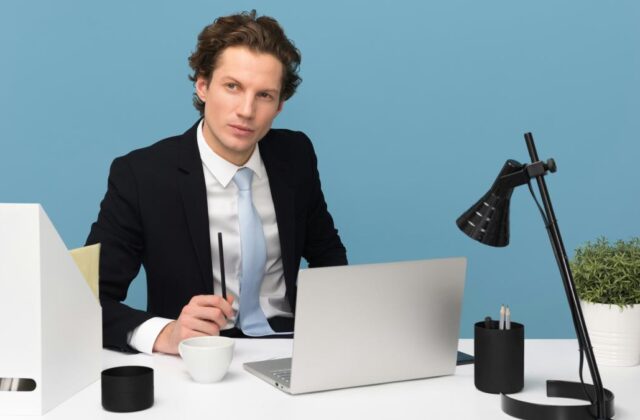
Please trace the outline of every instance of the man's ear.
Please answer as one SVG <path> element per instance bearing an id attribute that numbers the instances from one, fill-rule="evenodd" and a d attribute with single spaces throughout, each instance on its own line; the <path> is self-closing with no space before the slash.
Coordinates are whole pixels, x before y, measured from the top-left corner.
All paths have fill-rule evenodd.
<path id="1" fill-rule="evenodd" d="M 198 76 L 195 83 L 195 89 L 197 94 L 201 101 L 205 102 L 210 82 L 211 81 L 201 76 Z"/>
<path id="2" fill-rule="evenodd" d="M 284 106 L 285 100 L 280 100 L 279 105 L 278 103 L 277 113 L 276 115 L 280 113 L 282 110 Z"/>

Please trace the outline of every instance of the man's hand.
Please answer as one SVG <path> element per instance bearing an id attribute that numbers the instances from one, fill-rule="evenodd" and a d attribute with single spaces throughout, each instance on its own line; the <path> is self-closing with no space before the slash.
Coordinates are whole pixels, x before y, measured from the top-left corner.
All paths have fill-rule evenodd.
<path id="1" fill-rule="evenodd" d="M 219 335 L 220 330 L 227 324 L 227 318 L 233 317 L 233 310 L 232 308 L 233 298 L 230 294 L 225 301 L 221 296 L 215 295 L 199 295 L 193 297 L 188 304 L 184 306 L 178 319 L 170 323 L 161 331 L 156 340 L 153 347 L 153 352 L 160 352 L 170 354 L 178 354 L 178 344 L 184 339 L 197 336 L 204 336 Z"/>

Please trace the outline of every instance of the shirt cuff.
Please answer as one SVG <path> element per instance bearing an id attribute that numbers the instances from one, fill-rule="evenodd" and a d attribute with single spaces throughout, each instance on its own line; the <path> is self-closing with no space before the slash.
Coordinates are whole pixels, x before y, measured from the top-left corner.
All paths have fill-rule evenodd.
<path id="1" fill-rule="evenodd" d="M 160 317 L 153 317 L 144 322 L 129 333 L 128 344 L 135 349 L 143 353 L 149 354 L 153 354 L 153 346 L 158 336 L 164 327 L 174 320 Z"/>

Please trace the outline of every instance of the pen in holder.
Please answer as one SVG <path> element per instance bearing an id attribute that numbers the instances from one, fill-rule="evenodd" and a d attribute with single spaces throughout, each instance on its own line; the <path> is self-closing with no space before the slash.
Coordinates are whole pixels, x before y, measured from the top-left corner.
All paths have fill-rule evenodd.
<path id="1" fill-rule="evenodd" d="M 474 376 L 475 385 L 478 390 L 489 393 L 515 393 L 521 391 L 524 385 L 524 327 L 521 323 L 511 322 L 510 329 L 499 329 L 499 321 L 483 321 L 475 323 L 474 336 L 474 355 L 475 359 Z"/>

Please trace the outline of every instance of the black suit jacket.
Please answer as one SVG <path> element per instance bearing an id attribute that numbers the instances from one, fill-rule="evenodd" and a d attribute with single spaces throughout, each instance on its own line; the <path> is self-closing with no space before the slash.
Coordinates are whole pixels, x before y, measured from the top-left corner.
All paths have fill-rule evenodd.
<path id="1" fill-rule="evenodd" d="M 184 307 L 194 295 L 214 293 L 207 201 L 202 163 L 197 145 L 197 123 L 182 135 L 166 139 L 146 148 L 136 150 L 113 161 L 110 171 L 107 190 L 96 222 L 92 226 L 86 244 L 101 243 L 99 292 L 103 313 L 103 347 L 126 351 L 134 351 L 127 343 L 127 333 L 151 317 L 158 316 L 176 319 Z M 315 153 L 308 137 L 301 132 L 273 129 L 260 141 L 259 150 L 268 175 L 278 225 L 287 299 L 295 312 L 297 274 L 301 258 L 305 258 L 311 267 L 347 264 L 346 253 L 328 211 L 321 189 Z M 123 304 L 129 286 L 143 264 L 147 277 L 147 311 L 136 310 Z M 277 320 L 269 320 L 276 332 L 292 326 L 280 327 Z"/>

